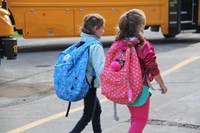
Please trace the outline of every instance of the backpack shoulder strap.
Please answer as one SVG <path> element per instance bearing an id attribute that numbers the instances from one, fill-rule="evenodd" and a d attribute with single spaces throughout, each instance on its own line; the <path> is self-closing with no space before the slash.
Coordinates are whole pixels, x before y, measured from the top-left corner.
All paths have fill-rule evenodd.
<path id="1" fill-rule="evenodd" d="M 71 102 L 69 100 L 68 105 L 67 111 L 65 117 L 68 117 L 69 111 L 71 106 Z"/>

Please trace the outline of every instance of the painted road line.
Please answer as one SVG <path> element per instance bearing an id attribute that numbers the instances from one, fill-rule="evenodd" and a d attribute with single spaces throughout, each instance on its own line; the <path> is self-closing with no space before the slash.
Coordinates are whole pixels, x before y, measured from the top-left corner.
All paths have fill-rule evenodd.
<path id="1" fill-rule="evenodd" d="M 64 112 L 63 112 L 56 114 L 50 116 L 36 121 L 23 126 L 7 132 L 5 133 L 19 133 L 27 130 L 42 124 L 48 122 L 52 120 L 57 119 L 61 117 L 65 116 L 66 112 L 65 110 Z M 82 110 L 83 110 L 83 106 L 81 106 L 70 110 L 69 114 Z M 101 100 L 100 98 L 100 103 L 102 103 L 108 100 L 106 98 L 102 98 Z"/>
<path id="2" fill-rule="evenodd" d="M 39 125 L 43 124 L 52 120 L 57 119 L 66 115 L 64 114 L 67 112 L 60 112 L 62 113 L 55 114 L 51 116 L 44 118 L 28 124 L 18 128 L 12 130 L 5 133 L 19 133 L 30 129 Z M 163 76 L 165 76 L 175 71 L 192 62 L 200 58 L 200 56 L 196 56 L 198 57 L 191 57 L 181 62 L 167 70 L 162 73 Z M 69 114 L 79 111 L 83 109 L 83 106 L 81 106 L 70 110 Z M 102 103 L 107 101 L 107 99 L 105 98 L 103 98 L 99 101 Z"/>
<path id="3" fill-rule="evenodd" d="M 168 75 L 168 74 L 173 72 L 178 69 L 179 69 L 188 64 L 200 58 L 200 56 L 195 56 L 197 57 L 191 57 L 183 61 L 178 64 L 167 70 L 162 73 L 163 76 Z"/>

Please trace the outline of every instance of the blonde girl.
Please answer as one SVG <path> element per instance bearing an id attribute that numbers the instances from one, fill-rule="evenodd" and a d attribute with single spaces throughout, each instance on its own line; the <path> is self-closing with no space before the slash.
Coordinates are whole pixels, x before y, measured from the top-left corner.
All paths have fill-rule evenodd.
<path id="1" fill-rule="evenodd" d="M 167 88 L 160 74 L 160 69 L 159 71 L 158 65 L 156 61 L 156 56 L 155 54 L 153 45 L 151 43 L 144 39 L 144 30 L 146 22 L 146 18 L 144 12 L 141 10 L 137 9 L 133 9 L 124 13 L 120 18 L 118 27 L 118 31 L 115 38 L 116 42 L 118 40 L 124 39 L 129 40 L 134 40 L 138 39 L 140 42 L 139 44 L 135 45 L 135 48 L 139 59 L 143 77 L 148 77 L 143 80 L 143 90 L 141 94 L 133 104 L 131 104 L 127 105 L 131 116 L 130 117 L 130 127 L 128 131 L 128 133 L 142 133 L 143 130 L 148 120 L 149 108 L 151 92 L 149 89 L 149 85 L 147 79 L 147 78 L 151 81 L 154 79 L 159 84 L 163 94 L 167 93 Z"/>

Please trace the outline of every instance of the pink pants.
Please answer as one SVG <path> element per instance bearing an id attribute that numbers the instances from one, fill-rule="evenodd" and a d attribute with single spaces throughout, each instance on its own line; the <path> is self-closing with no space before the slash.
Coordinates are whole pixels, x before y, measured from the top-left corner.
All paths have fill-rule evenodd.
<path id="1" fill-rule="evenodd" d="M 131 119 L 130 127 L 128 133 L 142 133 L 143 130 L 148 120 L 149 108 L 150 101 L 150 97 L 149 97 L 144 105 L 137 107 L 132 106 L 128 106 L 129 111 L 130 111 L 131 116 L 130 120 Z"/>

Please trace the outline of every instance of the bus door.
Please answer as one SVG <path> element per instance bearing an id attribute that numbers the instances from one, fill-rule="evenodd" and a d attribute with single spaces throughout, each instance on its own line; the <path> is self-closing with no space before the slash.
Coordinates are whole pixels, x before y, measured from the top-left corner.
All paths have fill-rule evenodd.
<path id="1" fill-rule="evenodd" d="M 197 27 L 198 23 L 198 0 L 183 0 L 179 1 L 181 2 L 181 31 L 194 30 L 196 32 Z"/>
<path id="2" fill-rule="evenodd" d="M 180 13 L 181 11 L 181 7 L 180 0 L 169 0 L 169 28 L 168 26 L 169 30 L 168 34 L 163 35 L 166 37 L 164 38 L 172 38 L 174 37 L 181 32 L 181 24 L 180 26 L 181 21 L 181 17 Z"/>

